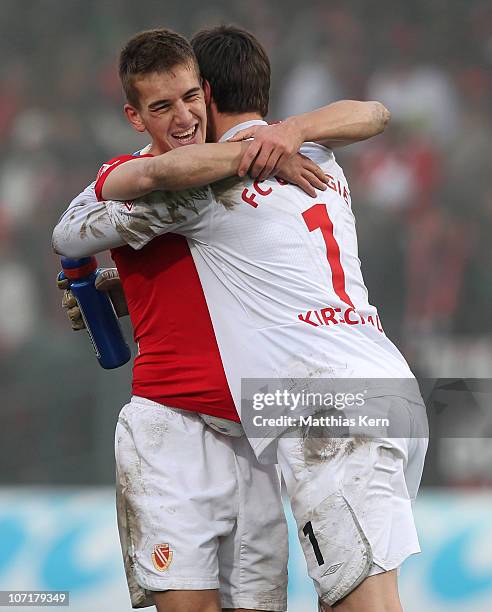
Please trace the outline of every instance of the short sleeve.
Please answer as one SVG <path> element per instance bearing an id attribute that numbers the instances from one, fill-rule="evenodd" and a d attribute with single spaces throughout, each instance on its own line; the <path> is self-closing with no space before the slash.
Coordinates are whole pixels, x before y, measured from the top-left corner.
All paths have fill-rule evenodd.
<path id="1" fill-rule="evenodd" d="M 142 157 L 152 157 L 152 154 L 137 155 L 139 156 L 126 154 L 115 157 L 102 165 L 97 175 L 95 186 L 95 193 L 98 201 L 103 201 L 102 193 L 102 189 L 105 182 L 110 173 L 117 167 L 126 162 L 132 160 Z"/>

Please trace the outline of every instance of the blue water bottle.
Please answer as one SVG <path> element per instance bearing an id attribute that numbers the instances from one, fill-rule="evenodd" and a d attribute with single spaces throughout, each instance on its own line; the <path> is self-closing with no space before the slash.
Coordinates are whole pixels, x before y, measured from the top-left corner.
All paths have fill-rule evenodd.
<path id="1" fill-rule="evenodd" d="M 128 362 L 131 356 L 130 349 L 123 336 L 116 312 L 107 294 L 95 288 L 95 281 L 99 272 L 97 268 L 97 262 L 94 256 L 78 259 L 73 259 L 61 257 L 62 272 L 58 275 L 60 279 L 65 278 L 70 281 L 70 288 L 78 302 L 86 328 L 91 340 L 98 360 L 101 366 L 106 369 L 113 369 L 121 366 Z"/>

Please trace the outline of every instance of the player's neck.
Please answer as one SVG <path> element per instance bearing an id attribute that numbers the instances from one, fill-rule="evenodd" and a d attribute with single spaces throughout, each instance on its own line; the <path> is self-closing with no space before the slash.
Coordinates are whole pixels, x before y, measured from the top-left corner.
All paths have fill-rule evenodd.
<path id="1" fill-rule="evenodd" d="M 252 120 L 263 120 L 263 117 L 258 113 L 250 112 L 248 113 L 238 113 L 234 114 L 218 113 L 213 117 L 213 125 L 214 139 L 217 143 L 225 133 L 232 128 L 241 123 Z"/>

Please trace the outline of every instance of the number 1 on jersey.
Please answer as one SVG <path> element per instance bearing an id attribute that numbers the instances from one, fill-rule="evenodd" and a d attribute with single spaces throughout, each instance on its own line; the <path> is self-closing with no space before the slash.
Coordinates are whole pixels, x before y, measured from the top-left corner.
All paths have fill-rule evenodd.
<path id="1" fill-rule="evenodd" d="M 333 287 L 336 294 L 342 301 L 352 308 L 355 308 L 345 289 L 345 277 L 340 258 L 340 250 L 337 242 L 334 236 L 333 223 L 329 217 L 326 205 L 321 203 L 314 205 L 310 208 L 301 214 L 307 227 L 310 232 L 320 228 L 326 247 L 326 253 L 332 276 Z"/>

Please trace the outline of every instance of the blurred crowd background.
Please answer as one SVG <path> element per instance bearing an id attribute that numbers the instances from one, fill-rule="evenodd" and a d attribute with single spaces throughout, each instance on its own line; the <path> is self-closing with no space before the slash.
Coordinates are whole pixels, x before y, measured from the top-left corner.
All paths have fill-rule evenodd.
<path id="1" fill-rule="evenodd" d="M 486 0 L 391 0 L 297 1 L 291 0 L 195 1 L 40 0 L 2 0 L 0 15 L 0 238 L 0 386 L 2 393 L 0 462 L 2 483 L 105 484 L 113 481 L 112 433 L 117 413 L 129 395 L 130 365 L 112 373 L 99 369 L 85 333 L 72 334 L 60 306 L 61 296 L 54 285 L 59 263 L 50 246 L 52 228 L 70 200 L 92 181 L 101 163 L 117 154 L 129 152 L 146 143 L 127 124 L 122 113 L 123 100 L 117 75 L 117 54 L 128 37 L 141 30 L 165 25 L 189 36 L 202 27 L 219 23 L 235 23 L 251 30 L 265 46 L 272 61 L 273 81 L 269 119 L 275 120 L 344 98 L 381 100 L 392 112 L 392 123 L 384 135 L 336 153 L 348 179 L 357 220 L 363 268 L 372 303 L 377 304 L 386 332 L 404 352 L 416 372 L 426 377 L 489 377 L 492 370 L 491 302 L 492 294 L 492 152 L 492 5 Z M 492 485 L 490 423 L 484 426 L 482 439 L 444 442 L 431 451 L 426 484 Z"/>

